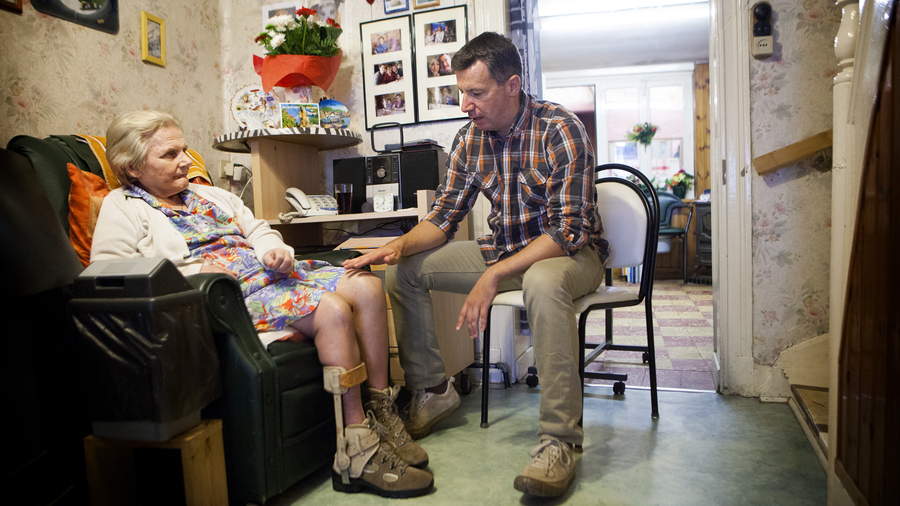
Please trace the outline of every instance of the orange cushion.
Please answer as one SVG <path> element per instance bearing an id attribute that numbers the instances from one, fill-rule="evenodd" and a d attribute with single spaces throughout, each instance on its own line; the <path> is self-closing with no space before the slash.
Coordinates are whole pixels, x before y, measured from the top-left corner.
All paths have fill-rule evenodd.
<path id="1" fill-rule="evenodd" d="M 90 254 L 93 234 L 103 199 L 109 192 L 106 182 L 100 177 L 87 171 L 83 171 L 70 162 L 67 167 L 71 183 L 69 198 L 69 238 L 81 262 L 86 266 L 90 263 Z"/>

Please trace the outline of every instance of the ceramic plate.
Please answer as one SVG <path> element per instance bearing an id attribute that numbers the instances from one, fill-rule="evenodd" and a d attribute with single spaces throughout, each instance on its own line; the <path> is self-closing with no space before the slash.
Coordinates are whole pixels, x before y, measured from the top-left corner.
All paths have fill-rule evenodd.
<path id="1" fill-rule="evenodd" d="M 280 128 L 281 124 L 279 107 L 280 101 L 274 92 L 265 93 L 260 85 L 247 85 L 238 90 L 234 96 L 231 103 L 232 116 L 242 129 Z"/>
<path id="2" fill-rule="evenodd" d="M 331 99 L 319 101 L 320 121 L 320 126 L 331 128 L 348 128 L 350 124 L 350 116 L 348 108 L 340 102 Z"/>

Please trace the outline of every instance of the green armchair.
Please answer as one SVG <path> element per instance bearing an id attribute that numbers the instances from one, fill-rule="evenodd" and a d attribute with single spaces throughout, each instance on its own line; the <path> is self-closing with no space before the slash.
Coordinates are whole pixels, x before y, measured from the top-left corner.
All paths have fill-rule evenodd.
<path id="1" fill-rule="evenodd" d="M 334 414 L 331 396 L 323 390 L 322 369 L 313 344 L 306 342 L 276 342 L 264 347 L 259 339 L 244 305 L 239 285 L 230 277 L 219 274 L 201 274 L 188 277 L 190 283 L 204 294 L 219 359 L 223 395 L 203 410 L 203 418 L 222 418 L 229 500 L 233 504 L 262 503 L 333 460 L 335 445 Z M 69 247 L 69 251 L 61 251 L 67 272 L 50 284 L 62 294 L 51 299 L 56 313 L 64 313 L 72 279 L 81 269 L 70 245 L 57 239 L 68 234 L 68 202 L 70 182 L 66 166 L 68 162 L 103 178 L 102 169 L 88 146 L 73 136 L 53 136 L 43 139 L 17 135 L 2 152 L 1 171 L 14 171 L 29 180 L 27 185 L 38 195 L 36 202 L 20 202 L 29 212 L 2 218 L 21 221 L 16 228 L 45 231 L 56 239 L 57 249 Z M 336 251 L 307 256 L 339 264 L 343 259 L 358 255 L 355 251 Z M 21 254 L 10 256 L 9 250 L 4 253 L 4 259 L 27 258 L 29 249 L 42 247 L 39 239 L 34 244 L 17 243 L 13 250 L 22 250 Z M 81 442 L 71 440 L 84 436 L 85 420 L 79 420 L 76 435 L 69 434 L 66 449 L 80 448 Z M 69 343 L 74 339 L 69 328 L 68 334 L 50 338 Z M 22 197 L 17 194 L 1 196 L 8 202 Z M 33 394 L 34 389 L 24 389 L 33 397 L 47 393 Z M 21 275 L 27 281 L 31 275 L 24 271 Z M 74 480 L 81 484 L 84 478 L 76 476 Z M 53 380 L 66 383 L 65 376 Z M 51 405 L 53 400 L 41 399 Z M 28 175 L 28 165 L 34 170 Z"/>

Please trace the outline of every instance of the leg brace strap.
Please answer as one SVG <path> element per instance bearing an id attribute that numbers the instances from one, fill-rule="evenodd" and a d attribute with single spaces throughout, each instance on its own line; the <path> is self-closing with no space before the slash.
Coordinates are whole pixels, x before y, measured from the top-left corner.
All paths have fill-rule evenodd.
<path id="1" fill-rule="evenodd" d="M 364 363 L 361 363 L 349 371 L 342 367 L 336 366 L 324 366 L 324 387 L 329 393 L 336 394 L 341 394 L 346 393 L 348 389 L 363 383 L 367 378 L 367 371 Z"/>

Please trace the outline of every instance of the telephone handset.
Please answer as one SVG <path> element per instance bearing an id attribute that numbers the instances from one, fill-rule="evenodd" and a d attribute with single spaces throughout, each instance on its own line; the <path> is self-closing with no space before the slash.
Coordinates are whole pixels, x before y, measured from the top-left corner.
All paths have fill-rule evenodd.
<path id="1" fill-rule="evenodd" d="M 338 215 L 337 203 L 333 196 L 325 195 L 312 195 L 308 196 L 303 192 L 296 188 L 287 188 L 285 199 L 297 212 L 283 213 L 279 214 L 279 219 L 284 223 L 288 223 L 294 218 L 312 216 Z"/>

